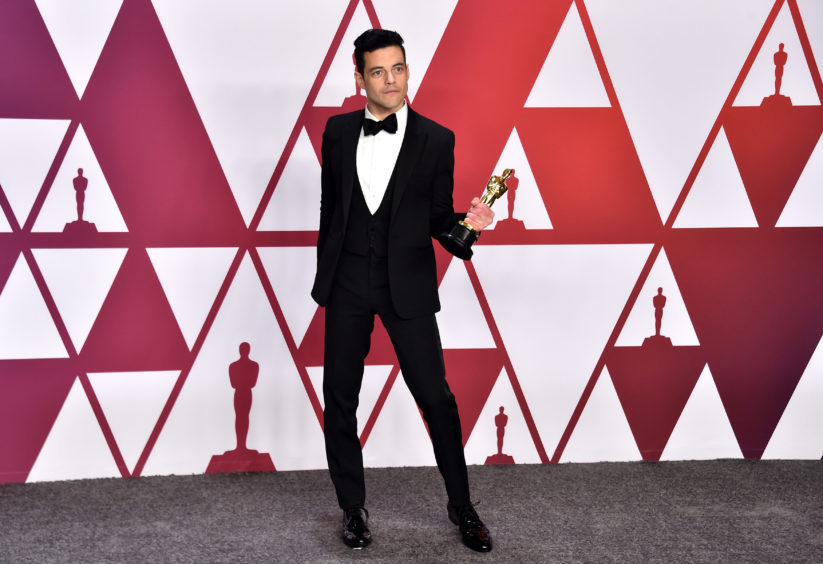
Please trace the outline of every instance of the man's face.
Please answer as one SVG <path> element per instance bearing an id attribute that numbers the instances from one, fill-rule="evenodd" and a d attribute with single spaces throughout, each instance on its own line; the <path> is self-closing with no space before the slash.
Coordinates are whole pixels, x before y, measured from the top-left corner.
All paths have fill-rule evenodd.
<path id="1" fill-rule="evenodd" d="M 355 76 L 358 86 L 366 91 L 369 111 L 381 120 L 401 108 L 407 95 L 409 71 L 400 46 L 390 46 L 364 53 L 364 70 L 362 75 L 355 70 Z"/>

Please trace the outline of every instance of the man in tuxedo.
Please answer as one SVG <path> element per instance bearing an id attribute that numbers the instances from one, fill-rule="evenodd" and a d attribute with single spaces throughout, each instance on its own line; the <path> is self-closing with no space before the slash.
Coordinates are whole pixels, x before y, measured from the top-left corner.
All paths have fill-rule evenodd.
<path id="1" fill-rule="evenodd" d="M 357 432 L 356 408 L 375 315 L 379 315 L 392 341 L 405 380 L 428 425 L 437 464 L 444 479 L 448 498 L 448 517 L 459 527 L 464 544 L 478 551 L 490 551 L 492 546 L 491 536 L 471 504 L 457 405 L 446 381 L 443 354 L 435 316 L 440 307 L 437 286 L 435 257 L 432 239 L 445 235 L 461 218 L 479 231 L 491 223 L 494 213 L 475 197 L 467 214 L 455 214 L 452 201 L 454 158 L 454 133 L 413 111 L 406 103 L 409 73 L 402 38 L 395 32 L 375 29 L 364 32 L 355 42 L 356 82 L 366 92 L 367 108 L 329 118 L 322 140 L 321 204 L 317 272 L 311 296 L 325 309 L 324 384 L 324 423 L 327 460 L 340 507 L 344 512 L 342 534 L 345 543 L 359 549 L 370 543 L 361 447 Z"/>

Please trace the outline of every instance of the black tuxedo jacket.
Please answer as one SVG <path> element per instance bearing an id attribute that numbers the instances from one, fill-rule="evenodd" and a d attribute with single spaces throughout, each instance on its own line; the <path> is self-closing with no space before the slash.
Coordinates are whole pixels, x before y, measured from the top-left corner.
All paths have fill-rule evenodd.
<path id="1" fill-rule="evenodd" d="M 437 287 L 435 255 L 432 240 L 448 232 L 466 214 L 455 214 L 453 208 L 454 134 L 449 130 L 409 109 L 406 131 L 394 172 L 395 185 L 390 210 L 388 241 L 388 276 L 393 305 L 398 316 L 408 318 L 433 314 L 440 309 Z M 347 227 L 356 171 L 356 150 L 365 112 L 359 111 L 333 116 L 328 120 L 323 136 L 321 155 L 322 159 L 320 224 L 317 248 L 317 271 L 311 295 L 319 305 L 325 306 L 329 298 Z"/>

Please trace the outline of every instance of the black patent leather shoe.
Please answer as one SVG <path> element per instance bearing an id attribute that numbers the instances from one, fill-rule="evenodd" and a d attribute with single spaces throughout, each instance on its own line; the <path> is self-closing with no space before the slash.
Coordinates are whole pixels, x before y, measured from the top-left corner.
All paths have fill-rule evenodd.
<path id="1" fill-rule="evenodd" d="M 342 536 L 345 543 L 350 547 L 356 549 L 361 549 L 367 546 L 371 543 L 371 534 L 368 525 L 368 512 L 363 508 L 353 508 L 355 509 L 345 510 L 342 525 Z"/>
<path id="2" fill-rule="evenodd" d="M 472 504 L 456 507 L 448 504 L 448 515 L 450 520 L 459 527 L 463 543 L 473 550 L 480 552 L 489 552 L 492 548 L 492 541 L 490 533 L 488 529 L 478 516 Z"/>

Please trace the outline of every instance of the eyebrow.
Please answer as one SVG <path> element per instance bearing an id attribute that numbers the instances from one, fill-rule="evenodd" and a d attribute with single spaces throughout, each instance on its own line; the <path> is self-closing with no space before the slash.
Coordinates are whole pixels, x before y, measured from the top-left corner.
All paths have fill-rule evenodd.
<path id="1" fill-rule="evenodd" d="M 367 68 L 367 72 L 372 72 L 376 70 L 385 70 L 385 67 L 375 66 L 368 69 Z M 397 62 L 393 64 L 389 67 L 391 68 L 395 67 L 399 65 L 403 66 L 407 66 L 405 62 Z"/>

